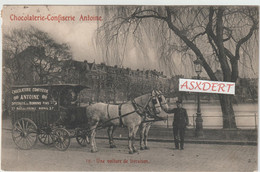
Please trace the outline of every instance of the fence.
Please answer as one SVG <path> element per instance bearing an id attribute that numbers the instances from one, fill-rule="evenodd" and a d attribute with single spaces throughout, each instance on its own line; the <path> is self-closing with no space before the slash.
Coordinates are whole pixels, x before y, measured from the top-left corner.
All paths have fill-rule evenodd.
<path id="1" fill-rule="evenodd" d="M 257 131 L 258 125 L 258 115 L 256 112 L 248 115 L 235 115 L 236 122 L 237 126 L 237 128 L 246 129 L 256 129 Z M 212 116 L 202 115 L 203 123 L 203 128 L 210 128 L 212 129 L 223 128 L 223 117 L 221 116 Z M 191 126 L 191 127 L 196 128 L 196 114 L 191 115 L 193 116 L 188 116 L 189 118 L 189 122 Z M 170 116 L 167 115 L 166 126 L 168 128 L 172 126 L 173 117 L 172 115 Z M 162 123 L 158 125 L 166 125 Z"/>

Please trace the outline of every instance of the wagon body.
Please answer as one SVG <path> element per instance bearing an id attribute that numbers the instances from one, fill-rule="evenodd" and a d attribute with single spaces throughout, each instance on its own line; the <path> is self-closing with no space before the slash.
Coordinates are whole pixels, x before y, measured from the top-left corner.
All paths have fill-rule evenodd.
<path id="1" fill-rule="evenodd" d="M 28 118 L 34 121 L 37 126 L 44 126 L 52 124 L 58 120 L 62 113 L 68 113 L 67 116 L 74 115 L 78 117 L 77 121 L 73 122 L 80 122 L 84 121 L 84 109 L 86 108 L 79 107 L 79 103 L 78 105 L 61 104 L 68 96 L 66 94 L 67 90 L 73 90 L 77 94 L 83 89 L 88 87 L 75 84 L 61 84 L 59 85 L 36 85 L 28 86 L 30 85 L 13 86 L 11 94 L 12 96 L 11 108 L 12 118 L 12 125 L 16 121 L 21 118 Z M 82 119 L 78 118 L 82 117 Z"/>
<path id="2" fill-rule="evenodd" d="M 80 107 L 80 102 L 78 101 L 79 93 L 82 89 L 89 88 L 81 85 L 73 84 L 58 84 L 56 85 L 25 85 L 13 86 L 11 91 L 12 99 L 11 109 L 13 129 L 13 138 L 18 147 L 22 148 L 27 149 L 20 145 L 21 143 L 16 140 L 16 137 L 22 139 L 27 137 L 26 143 L 36 142 L 35 138 L 32 141 L 27 139 L 35 137 L 31 133 L 35 132 L 39 140 L 44 144 L 53 144 L 54 126 L 62 126 L 59 135 L 64 134 L 70 136 L 66 128 L 75 129 L 79 127 L 87 122 L 86 113 L 86 107 Z M 35 131 L 29 131 L 36 127 Z M 18 133 L 18 134 L 14 136 L 14 133 Z M 64 141 L 64 138 L 60 139 Z"/>

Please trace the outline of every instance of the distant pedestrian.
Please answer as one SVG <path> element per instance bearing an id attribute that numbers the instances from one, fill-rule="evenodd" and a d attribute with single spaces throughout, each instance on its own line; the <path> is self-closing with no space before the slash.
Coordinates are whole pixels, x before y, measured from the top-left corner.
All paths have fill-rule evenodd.
<path id="1" fill-rule="evenodd" d="M 176 100 L 177 108 L 169 109 L 163 109 L 168 113 L 174 113 L 173 128 L 173 132 L 175 145 L 175 149 L 179 149 L 179 147 L 182 151 L 184 148 L 184 139 L 186 126 L 189 125 L 189 121 L 186 109 L 182 108 L 182 101 L 178 100 L 177 102 Z"/>

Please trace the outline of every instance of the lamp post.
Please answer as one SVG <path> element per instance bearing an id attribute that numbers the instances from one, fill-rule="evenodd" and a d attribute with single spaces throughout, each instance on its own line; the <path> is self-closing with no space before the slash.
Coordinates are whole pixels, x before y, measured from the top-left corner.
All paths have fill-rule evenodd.
<path id="1" fill-rule="evenodd" d="M 202 137 L 204 136 L 203 131 L 203 121 L 201 112 L 200 103 L 200 95 L 201 94 L 197 93 L 197 106 L 196 121 L 195 119 L 196 123 L 195 136 L 198 137 Z M 195 71 L 197 74 L 197 79 L 200 79 L 200 74 L 202 71 L 202 67 L 201 63 L 202 63 L 200 59 L 196 59 L 194 62 Z"/>

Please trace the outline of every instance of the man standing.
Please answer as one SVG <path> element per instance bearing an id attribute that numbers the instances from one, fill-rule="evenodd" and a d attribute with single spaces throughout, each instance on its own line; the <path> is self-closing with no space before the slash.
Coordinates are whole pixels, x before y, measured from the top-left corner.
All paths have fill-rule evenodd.
<path id="1" fill-rule="evenodd" d="M 186 109 L 182 108 L 182 101 L 178 100 L 177 102 L 176 100 L 177 108 L 169 109 L 165 110 L 165 112 L 170 113 L 174 113 L 173 128 L 173 132 L 175 144 L 175 148 L 178 149 L 180 148 L 182 151 L 184 148 L 184 139 L 186 126 L 189 125 L 189 121 Z"/>

